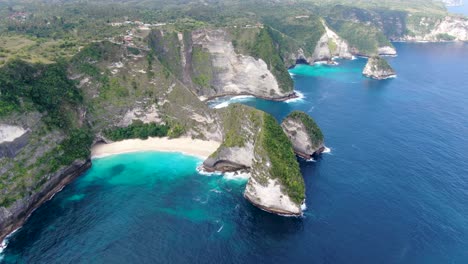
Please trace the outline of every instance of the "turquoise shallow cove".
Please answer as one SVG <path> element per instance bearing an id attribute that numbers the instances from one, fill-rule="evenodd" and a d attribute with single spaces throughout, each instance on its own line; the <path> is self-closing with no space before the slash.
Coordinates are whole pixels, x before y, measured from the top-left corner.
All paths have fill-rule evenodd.
<path id="1" fill-rule="evenodd" d="M 322 128 L 330 151 L 315 162 L 300 162 L 307 187 L 307 210 L 304 218 L 285 218 L 266 213 L 250 205 L 242 196 L 245 180 L 233 180 L 220 176 L 203 176 L 195 171 L 201 160 L 175 153 L 170 154 L 149 152 L 126 154 L 95 160 L 92 169 L 66 188 L 33 214 L 25 226 L 11 237 L 3 259 L 4 263 L 430 263 L 468 263 L 468 59 L 468 45 L 451 43 L 437 44 L 397 44 L 398 57 L 388 59 L 398 73 L 398 78 L 379 82 L 363 78 L 360 73 L 366 60 L 342 61 L 339 67 L 319 66 L 301 66 L 292 70 L 296 87 L 306 98 L 293 102 L 272 102 L 250 98 L 236 101 L 270 112 L 280 120 L 293 110 L 299 109 L 310 113 Z M 216 100 L 216 104 L 229 102 Z"/>

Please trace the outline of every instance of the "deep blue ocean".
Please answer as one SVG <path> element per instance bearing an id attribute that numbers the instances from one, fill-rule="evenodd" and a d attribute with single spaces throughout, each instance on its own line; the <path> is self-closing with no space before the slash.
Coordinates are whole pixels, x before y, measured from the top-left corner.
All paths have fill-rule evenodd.
<path id="1" fill-rule="evenodd" d="M 366 60 L 340 61 L 341 66 L 299 66 L 293 70 L 296 88 L 306 97 L 294 102 L 272 102 L 250 98 L 233 100 L 267 111 L 280 120 L 293 110 L 304 110 L 312 116 L 323 130 L 330 153 L 322 155 L 316 162 L 300 162 L 307 187 L 307 210 L 303 218 L 286 218 L 264 212 L 250 205 L 242 196 L 245 180 L 234 180 L 227 177 L 200 175 L 195 171 L 200 159 L 175 153 L 146 152 L 118 155 L 94 160 L 92 168 L 35 212 L 21 229 L 11 236 L 3 257 L 4 263 L 438 263 L 468 263 L 468 44 L 447 43 L 439 44 L 411 44 L 395 43 L 399 55 L 388 60 L 397 72 L 398 78 L 384 81 L 374 81 L 360 76 Z"/>

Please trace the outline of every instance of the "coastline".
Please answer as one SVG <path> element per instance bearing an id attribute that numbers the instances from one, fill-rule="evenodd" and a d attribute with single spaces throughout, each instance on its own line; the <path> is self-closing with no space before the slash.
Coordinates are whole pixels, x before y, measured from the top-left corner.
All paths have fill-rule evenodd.
<path id="1" fill-rule="evenodd" d="M 16 206 L 10 213 L 12 214 L 1 223 L 2 227 L 0 231 L 0 244 L 3 248 L 2 251 L 6 248 L 8 244 L 7 240 L 9 236 L 22 227 L 31 214 L 45 202 L 51 199 L 55 194 L 59 192 L 67 185 L 91 167 L 91 160 L 76 160 L 70 165 L 61 169 L 50 177 L 50 180 L 42 190 L 32 196 L 26 201 L 22 201 L 22 205 Z"/>
<path id="2" fill-rule="evenodd" d="M 139 139 L 129 139 L 111 143 L 100 143 L 93 146 L 91 150 L 91 159 L 101 158 L 112 155 L 135 152 L 146 151 L 176 152 L 180 152 L 184 154 L 198 157 L 204 159 L 211 155 L 211 154 L 217 150 L 221 143 L 216 141 L 208 141 L 186 137 L 170 139 L 166 137 L 162 138 L 151 137 L 145 140 Z"/>

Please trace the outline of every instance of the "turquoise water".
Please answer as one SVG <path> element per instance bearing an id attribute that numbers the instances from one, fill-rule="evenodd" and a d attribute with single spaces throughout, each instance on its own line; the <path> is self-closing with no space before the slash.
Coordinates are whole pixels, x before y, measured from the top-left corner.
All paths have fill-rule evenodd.
<path id="1" fill-rule="evenodd" d="M 323 155 L 315 162 L 300 162 L 307 188 L 307 210 L 304 218 L 285 218 L 266 213 L 250 205 L 241 195 L 246 181 L 228 180 L 224 177 L 199 175 L 196 170 L 199 159 L 178 154 L 146 153 L 125 154 L 96 160 L 91 170 L 67 187 L 34 213 L 24 227 L 12 236 L 5 252 L 5 263 L 291 263 L 468 263 L 468 59 L 468 45 L 452 43 L 434 44 L 411 44 L 395 43 L 400 56 L 388 59 L 397 72 L 398 78 L 384 81 L 369 80 L 360 75 L 366 60 L 340 61 L 341 66 L 300 67 L 293 70 L 296 89 L 304 95 L 303 99 L 287 103 L 252 99 L 235 100 L 269 112 L 280 120 L 293 110 L 303 110 L 313 116 L 324 132 L 331 153 Z M 230 102 L 217 100 L 212 105 Z"/>

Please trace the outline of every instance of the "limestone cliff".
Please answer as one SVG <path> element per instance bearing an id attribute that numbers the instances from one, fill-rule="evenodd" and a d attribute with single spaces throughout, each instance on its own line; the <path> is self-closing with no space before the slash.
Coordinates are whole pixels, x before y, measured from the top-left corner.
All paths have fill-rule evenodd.
<path id="1" fill-rule="evenodd" d="M 397 52 L 395 48 L 391 46 L 383 46 L 378 48 L 378 55 L 385 56 L 393 56 L 397 55 Z"/>
<path id="2" fill-rule="evenodd" d="M 314 155 L 320 154 L 325 149 L 324 142 L 324 138 L 322 133 L 320 129 L 313 119 L 310 116 L 303 112 L 298 111 L 294 111 L 287 116 L 282 122 L 281 125 L 285 133 L 291 141 L 294 149 L 295 153 L 299 156 L 306 159 L 310 159 Z"/>
<path id="3" fill-rule="evenodd" d="M 292 83 L 285 67 L 278 67 L 271 61 L 266 62 L 259 53 L 259 57 L 239 53 L 234 49 L 232 36 L 226 29 L 199 29 L 183 34 L 162 30 L 156 30 L 149 37 L 150 44 L 161 62 L 169 68 L 186 86 L 191 88 L 202 100 L 225 95 L 253 95 L 257 97 L 275 100 L 282 100 L 293 96 Z M 281 81 L 285 76 L 290 80 L 286 84 Z M 261 30 L 258 34 L 262 34 Z"/>
<path id="4" fill-rule="evenodd" d="M 332 58 L 337 57 L 347 59 L 351 59 L 353 55 L 351 54 L 351 50 L 347 42 L 340 37 L 325 24 L 325 22 L 322 22 L 325 28 L 325 32 L 322 36 L 318 42 L 314 51 L 311 58 L 309 60 L 309 64 L 318 61 L 331 61 Z"/>
<path id="5" fill-rule="evenodd" d="M 378 56 L 374 56 L 370 58 L 369 58 L 367 63 L 363 71 L 363 75 L 369 78 L 381 80 L 389 78 L 395 77 L 396 73 L 395 72 L 385 59 L 382 58 Z"/>
<path id="6" fill-rule="evenodd" d="M 234 104 L 227 108 L 223 109 L 222 116 L 224 128 L 224 140 L 219 149 L 204 162 L 204 168 L 210 171 L 233 171 L 242 170 L 250 173 L 250 177 L 245 190 L 244 195 L 252 204 L 266 211 L 284 215 L 302 215 L 301 205 L 305 198 L 305 189 L 302 176 L 290 142 L 275 119 L 270 115 L 246 106 Z"/>
<path id="7" fill-rule="evenodd" d="M 468 18 L 464 17 L 451 16 L 441 17 L 427 17 L 423 16 L 421 17 L 409 17 L 413 22 L 408 25 L 408 34 L 398 40 L 407 41 L 426 41 L 430 42 L 451 41 L 468 41 Z"/>
<path id="8" fill-rule="evenodd" d="M 46 181 L 35 190 L 35 192 L 27 196 L 21 197 L 14 201 L 13 205 L 6 207 L 0 207 L 0 241 L 2 241 L 5 237 L 16 229 L 22 226 L 32 212 L 65 186 L 83 173 L 90 167 L 91 163 L 89 160 L 76 160 L 70 165 L 60 169 L 57 172 L 46 175 Z"/>

